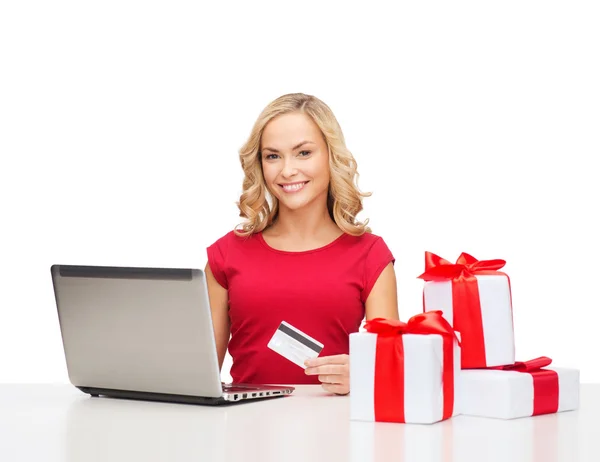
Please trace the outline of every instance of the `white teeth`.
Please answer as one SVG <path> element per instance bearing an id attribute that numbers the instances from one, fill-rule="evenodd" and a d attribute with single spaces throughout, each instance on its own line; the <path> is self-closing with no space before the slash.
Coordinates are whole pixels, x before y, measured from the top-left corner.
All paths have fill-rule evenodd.
<path id="1" fill-rule="evenodd" d="M 289 192 L 297 191 L 303 188 L 305 184 L 306 183 L 298 183 L 300 184 L 288 185 L 283 185 L 283 187 L 284 191 Z"/>

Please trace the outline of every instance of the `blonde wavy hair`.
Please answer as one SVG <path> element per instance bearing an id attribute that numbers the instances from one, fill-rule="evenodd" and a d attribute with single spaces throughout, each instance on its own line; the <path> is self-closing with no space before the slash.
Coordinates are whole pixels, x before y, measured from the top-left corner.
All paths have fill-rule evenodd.
<path id="1" fill-rule="evenodd" d="M 330 216 L 341 230 L 356 237 L 372 230 L 367 226 L 369 219 L 361 222 L 356 219 L 357 214 L 363 210 L 362 199 L 372 194 L 359 191 L 357 184 L 358 179 L 357 164 L 352 154 L 346 146 L 342 130 L 331 109 L 323 102 L 314 96 L 301 93 L 293 93 L 281 96 L 274 100 L 262 111 L 254 125 L 248 139 L 239 151 L 239 157 L 244 174 L 242 195 L 237 203 L 240 212 L 239 216 L 247 220 L 233 230 L 238 236 L 247 237 L 268 227 L 277 219 L 279 202 L 270 192 L 265 184 L 261 161 L 260 144 L 263 132 L 267 124 L 277 116 L 289 113 L 297 112 L 305 114 L 311 118 L 319 128 L 328 146 L 329 157 L 330 179 L 327 204 Z"/>

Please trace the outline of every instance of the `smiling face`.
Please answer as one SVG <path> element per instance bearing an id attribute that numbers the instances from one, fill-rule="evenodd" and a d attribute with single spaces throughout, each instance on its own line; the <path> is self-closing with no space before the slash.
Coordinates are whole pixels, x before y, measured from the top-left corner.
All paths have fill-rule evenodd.
<path id="1" fill-rule="evenodd" d="M 279 200 L 279 207 L 296 210 L 321 202 L 326 206 L 329 183 L 329 162 L 327 145 L 320 130 L 310 117 L 301 113 L 290 113 L 276 117 L 268 123 L 263 132 L 261 142 L 261 161 L 265 182 L 271 194 Z"/>

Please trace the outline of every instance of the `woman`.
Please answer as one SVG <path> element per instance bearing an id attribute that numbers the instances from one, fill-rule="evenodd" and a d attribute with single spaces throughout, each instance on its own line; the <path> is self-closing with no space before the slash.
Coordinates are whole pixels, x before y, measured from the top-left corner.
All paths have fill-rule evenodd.
<path id="1" fill-rule="evenodd" d="M 330 108 L 316 97 L 303 94 L 287 94 L 273 101 L 261 113 L 247 142 L 240 151 L 240 160 L 244 172 L 243 189 L 238 205 L 241 217 L 247 219 L 240 228 L 230 231 L 207 248 L 208 261 L 206 272 L 220 368 L 228 347 L 233 360 L 231 374 L 234 383 L 286 384 L 321 383 L 325 390 L 338 394 L 349 393 L 349 334 L 358 330 L 364 318 L 382 317 L 398 319 L 396 284 L 393 256 L 382 238 L 371 233 L 367 225 L 356 220 L 356 216 L 362 209 L 362 198 L 371 195 L 360 192 L 354 182 L 358 175 L 355 160 L 345 145 L 342 131 Z M 321 354 L 303 369 L 268 348 L 267 344 L 283 320 L 324 344 Z"/>

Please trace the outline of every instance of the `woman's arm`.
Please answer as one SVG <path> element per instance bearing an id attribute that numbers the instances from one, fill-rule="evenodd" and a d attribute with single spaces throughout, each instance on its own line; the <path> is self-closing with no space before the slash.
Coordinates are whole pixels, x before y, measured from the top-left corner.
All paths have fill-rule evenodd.
<path id="1" fill-rule="evenodd" d="M 207 262 L 205 269 L 210 305 L 218 359 L 219 363 L 219 370 L 221 370 L 230 337 L 230 327 L 228 299 L 228 291 L 218 283 L 213 274 Z"/>
<path id="2" fill-rule="evenodd" d="M 397 291 L 396 278 L 393 264 L 389 263 L 379 276 L 372 289 L 365 303 L 366 321 L 378 317 L 390 319 L 399 319 L 398 308 Z"/>

